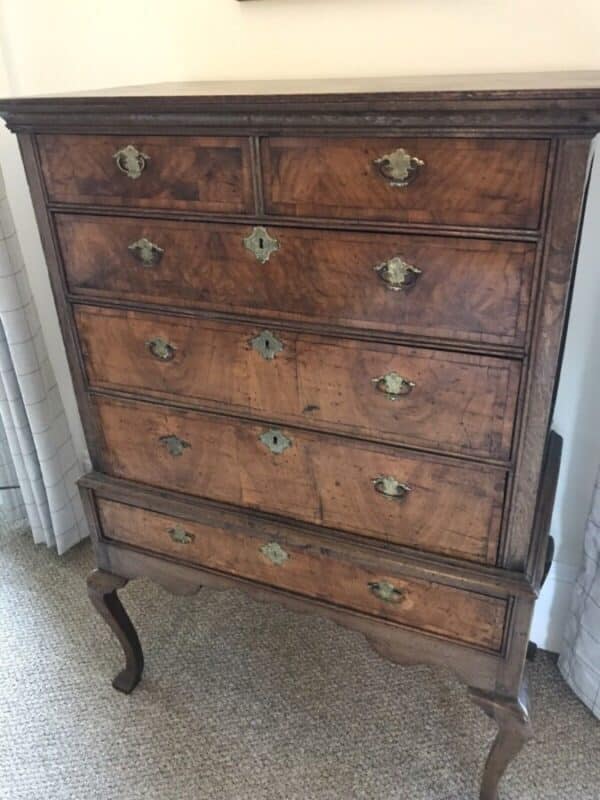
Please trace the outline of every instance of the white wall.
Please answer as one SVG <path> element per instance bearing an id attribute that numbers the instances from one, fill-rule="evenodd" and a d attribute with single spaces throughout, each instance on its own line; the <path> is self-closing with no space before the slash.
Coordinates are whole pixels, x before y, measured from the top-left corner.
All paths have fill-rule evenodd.
<path id="1" fill-rule="evenodd" d="M 600 69 L 600 3 L 596 0 L 544 0 L 329 0 L 170 0 L 0 0 L 0 88 L 6 94 L 29 94 L 67 91 L 168 80 L 364 76 Z M 558 558 L 535 614 L 534 636 L 541 645 L 557 648 L 571 583 L 580 563 L 583 526 L 591 495 L 594 462 L 598 462 L 600 426 L 600 349 L 593 344 L 599 330 L 594 310 L 600 307 L 597 255 L 600 251 L 600 172 L 597 168 L 581 256 L 555 426 L 565 437 L 565 454 L 552 530 L 558 544 Z M 4 131 L 0 136 L 0 158 L 44 332 L 78 448 L 83 452 L 85 447 L 37 231 L 14 138 Z"/>
<path id="2" fill-rule="evenodd" d="M 592 68 L 600 66 L 600 6 L 596 0 L 502 0 L 258 0 L 240 3 L 233 0 L 26 0 L 2 0 L 5 51 L 10 75 L 16 92 L 38 92 L 107 85 L 205 77 L 220 78 L 423 74 Z"/>

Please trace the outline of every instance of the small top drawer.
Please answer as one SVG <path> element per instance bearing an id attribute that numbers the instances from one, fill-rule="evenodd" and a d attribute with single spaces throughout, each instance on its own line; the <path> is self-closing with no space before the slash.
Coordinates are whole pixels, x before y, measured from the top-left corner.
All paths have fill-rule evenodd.
<path id="1" fill-rule="evenodd" d="M 227 138 L 163 136 L 138 137 L 122 136 L 61 135 L 38 135 L 41 165 L 50 201 L 70 203 L 168 209 L 177 209 L 221 213 L 249 212 L 253 210 L 253 194 L 248 141 L 243 138 Z"/>
<path id="2" fill-rule="evenodd" d="M 262 148 L 265 182 L 264 190 L 266 211 L 278 215 L 390 221 L 396 222 L 526 229 L 536 229 L 539 224 L 549 145 L 545 140 L 438 138 L 353 138 L 273 137 L 263 140 Z"/>

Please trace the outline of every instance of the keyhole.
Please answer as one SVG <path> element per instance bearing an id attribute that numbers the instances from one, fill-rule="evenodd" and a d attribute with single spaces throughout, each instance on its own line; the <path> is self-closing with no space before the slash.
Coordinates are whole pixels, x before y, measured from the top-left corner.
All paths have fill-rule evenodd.
<path id="1" fill-rule="evenodd" d="M 268 349 L 270 348 L 270 342 L 267 338 L 265 341 L 265 348 Z"/>
<path id="2" fill-rule="evenodd" d="M 278 444 L 278 438 L 275 434 L 275 436 L 273 436 L 273 444 L 276 445 Z"/>
<path id="3" fill-rule="evenodd" d="M 264 239 L 265 238 L 261 237 L 259 239 L 259 247 L 261 251 L 264 250 L 265 245 L 264 244 Z"/>

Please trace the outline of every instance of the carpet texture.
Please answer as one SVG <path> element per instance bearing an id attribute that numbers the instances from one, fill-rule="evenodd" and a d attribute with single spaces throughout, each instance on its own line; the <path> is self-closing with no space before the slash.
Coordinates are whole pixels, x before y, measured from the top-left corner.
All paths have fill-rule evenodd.
<path id="1" fill-rule="evenodd" d="M 141 684 L 130 697 L 115 692 L 109 683 L 121 664 L 121 654 L 109 631 L 87 602 L 84 579 L 93 562 L 89 543 L 83 543 L 63 557 L 32 543 L 30 537 L 13 533 L 0 536 L 0 797 L 4 800 L 330 800 L 476 800 L 479 775 L 495 728 L 450 674 L 425 668 L 401 668 L 379 658 L 360 636 L 322 620 L 250 601 L 241 593 L 204 590 L 192 598 L 174 597 L 145 580 L 131 583 L 121 594 L 145 647 L 146 671 Z M 536 737 L 510 766 L 501 791 L 502 800 L 597 800 L 600 796 L 600 726 L 563 683 L 551 658 L 541 653 L 529 670 Z"/>

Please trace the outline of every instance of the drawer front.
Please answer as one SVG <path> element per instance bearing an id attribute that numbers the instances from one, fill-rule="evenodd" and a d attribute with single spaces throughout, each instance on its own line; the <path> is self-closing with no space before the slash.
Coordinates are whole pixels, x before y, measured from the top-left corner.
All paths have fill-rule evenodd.
<path id="1" fill-rule="evenodd" d="M 151 208 L 192 210 L 219 213 L 249 212 L 253 211 L 253 195 L 248 140 L 241 138 L 226 138 L 163 136 L 137 137 L 74 135 L 48 135 L 38 135 L 41 165 L 50 202 L 55 202 Z"/>
<path id="2" fill-rule="evenodd" d="M 302 230 L 268 226 L 268 234 L 277 240 L 279 247 L 264 264 L 243 245 L 253 226 L 65 215 L 55 216 L 70 291 L 75 293 L 282 318 L 320 321 L 327 324 L 491 344 L 523 345 L 536 247 L 531 244 L 445 237 Z M 146 239 L 146 249 L 131 246 Z"/>
<path id="3" fill-rule="evenodd" d="M 100 499 L 97 504 L 105 537 L 224 573 L 245 578 L 442 636 L 495 651 L 501 649 L 507 601 L 435 582 L 401 576 L 385 561 L 381 570 L 361 565 L 360 553 L 337 552 L 334 546 L 299 536 L 274 541 L 245 531 L 242 524 L 224 529 L 196 522 L 176 518 L 106 500 Z"/>
<path id="4" fill-rule="evenodd" d="M 102 470 L 113 476 L 244 507 L 259 510 L 423 550 L 486 563 L 495 563 L 505 482 L 505 471 L 496 468 L 422 456 L 378 445 L 354 442 L 323 435 L 234 420 L 216 415 L 170 409 L 165 406 L 95 398 L 103 430 Z"/>
<path id="5" fill-rule="evenodd" d="M 546 140 L 433 138 L 356 138 L 272 137 L 262 141 L 265 204 L 268 212 L 280 215 L 390 221 L 396 222 L 534 229 L 539 225 L 549 145 Z"/>
<path id="6" fill-rule="evenodd" d="M 294 424 L 321 427 L 363 437 L 444 451 L 509 460 L 520 368 L 516 362 L 505 359 L 323 337 L 289 331 L 270 331 L 259 326 L 76 306 L 75 317 L 92 387 L 110 388 L 218 407 L 226 405 L 238 411 Z"/>

